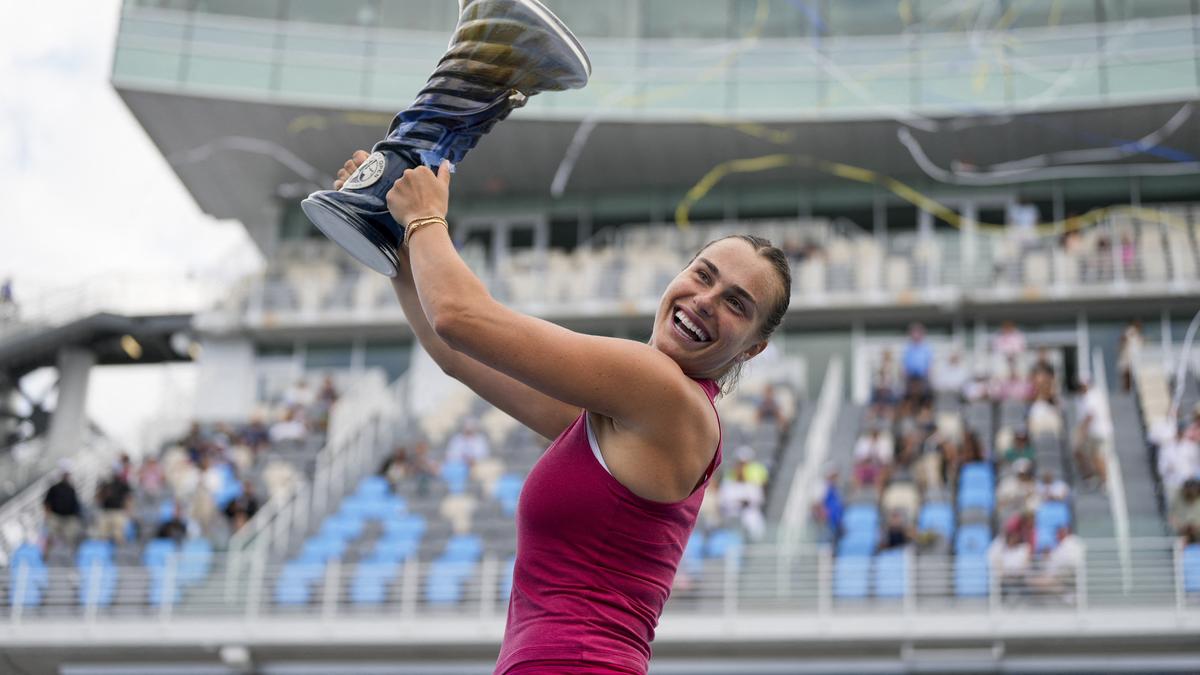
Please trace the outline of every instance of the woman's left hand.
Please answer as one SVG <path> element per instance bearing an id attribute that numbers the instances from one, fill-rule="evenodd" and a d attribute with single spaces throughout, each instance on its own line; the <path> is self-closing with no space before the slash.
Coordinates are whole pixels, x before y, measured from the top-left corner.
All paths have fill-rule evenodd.
<path id="1" fill-rule="evenodd" d="M 415 219 L 430 217 L 445 217 L 448 211 L 449 189 L 451 174 L 451 163 L 445 160 L 439 167 L 436 175 L 426 166 L 406 170 L 400 179 L 396 181 L 386 196 L 388 210 L 397 223 L 405 227 Z"/>

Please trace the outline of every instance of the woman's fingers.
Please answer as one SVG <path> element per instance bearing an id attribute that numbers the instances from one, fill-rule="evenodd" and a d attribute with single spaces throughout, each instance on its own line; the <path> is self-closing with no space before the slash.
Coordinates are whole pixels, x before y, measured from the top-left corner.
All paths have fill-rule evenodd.
<path id="1" fill-rule="evenodd" d="M 344 163 L 342 168 L 338 170 L 334 186 L 334 190 L 340 190 L 349 176 L 355 172 L 369 157 L 368 153 L 362 150 L 357 150 L 352 154 L 352 158 L 348 160 Z"/>

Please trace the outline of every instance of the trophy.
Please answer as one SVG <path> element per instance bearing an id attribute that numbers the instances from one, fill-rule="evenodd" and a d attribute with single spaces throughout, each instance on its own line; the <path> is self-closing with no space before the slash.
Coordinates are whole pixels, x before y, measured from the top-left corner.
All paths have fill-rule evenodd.
<path id="1" fill-rule="evenodd" d="M 592 69 L 583 47 L 562 21 L 537 0 L 460 0 L 459 20 L 447 51 L 414 102 L 395 116 L 385 139 L 375 144 L 368 159 L 347 179 L 341 189 L 314 192 L 300 204 L 307 217 L 329 238 L 366 266 L 392 278 L 398 273 L 397 247 L 402 243 L 405 224 L 395 222 L 387 210 L 386 194 L 405 170 L 424 164 L 436 169 L 446 158 L 456 165 L 494 125 L 539 92 L 583 88 Z"/>

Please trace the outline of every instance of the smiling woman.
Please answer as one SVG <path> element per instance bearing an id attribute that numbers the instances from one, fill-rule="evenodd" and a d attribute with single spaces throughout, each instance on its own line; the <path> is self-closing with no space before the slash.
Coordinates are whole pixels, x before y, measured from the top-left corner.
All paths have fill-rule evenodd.
<path id="1" fill-rule="evenodd" d="M 506 631 L 496 673 L 646 673 L 655 630 L 698 513 L 705 487 L 721 461 L 721 430 L 713 400 L 745 361 L 760 353 L 788 307 L 791 283 L 783 252 L 761 238 L 739 235 L 709 243 L 672 281 L 660 300 L 649 343 L 580 334 L 513 310 L 496 301 L 458 256 L 444 220 L 449 202 L 450 170 L 445 164 L 435 173 L 427 167 L 407 170 L 386 195 L 390 215 L 408 228 L 393 286 L 417 338 L 442 369 L 532 429 L 555 441 L 532 469 L 521 493 L 517 515 L 517 555 Z M 368 157 L 361 150 L 339 172 L 338 188 Z"/>

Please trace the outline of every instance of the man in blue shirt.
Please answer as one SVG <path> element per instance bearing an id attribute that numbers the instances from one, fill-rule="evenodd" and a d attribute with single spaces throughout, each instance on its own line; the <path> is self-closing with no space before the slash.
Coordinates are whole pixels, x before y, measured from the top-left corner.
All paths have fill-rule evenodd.
<path id="1" fill-rule="evenodd" d="M 925 331 L 924 326 L 918 323 L 910 325 L 909 332 L 909 341 L 904 350 L 902 361 L 906 379 L 916 378 L 927 381 L 933 358 L 933 351 L 925 341 Z"/>

